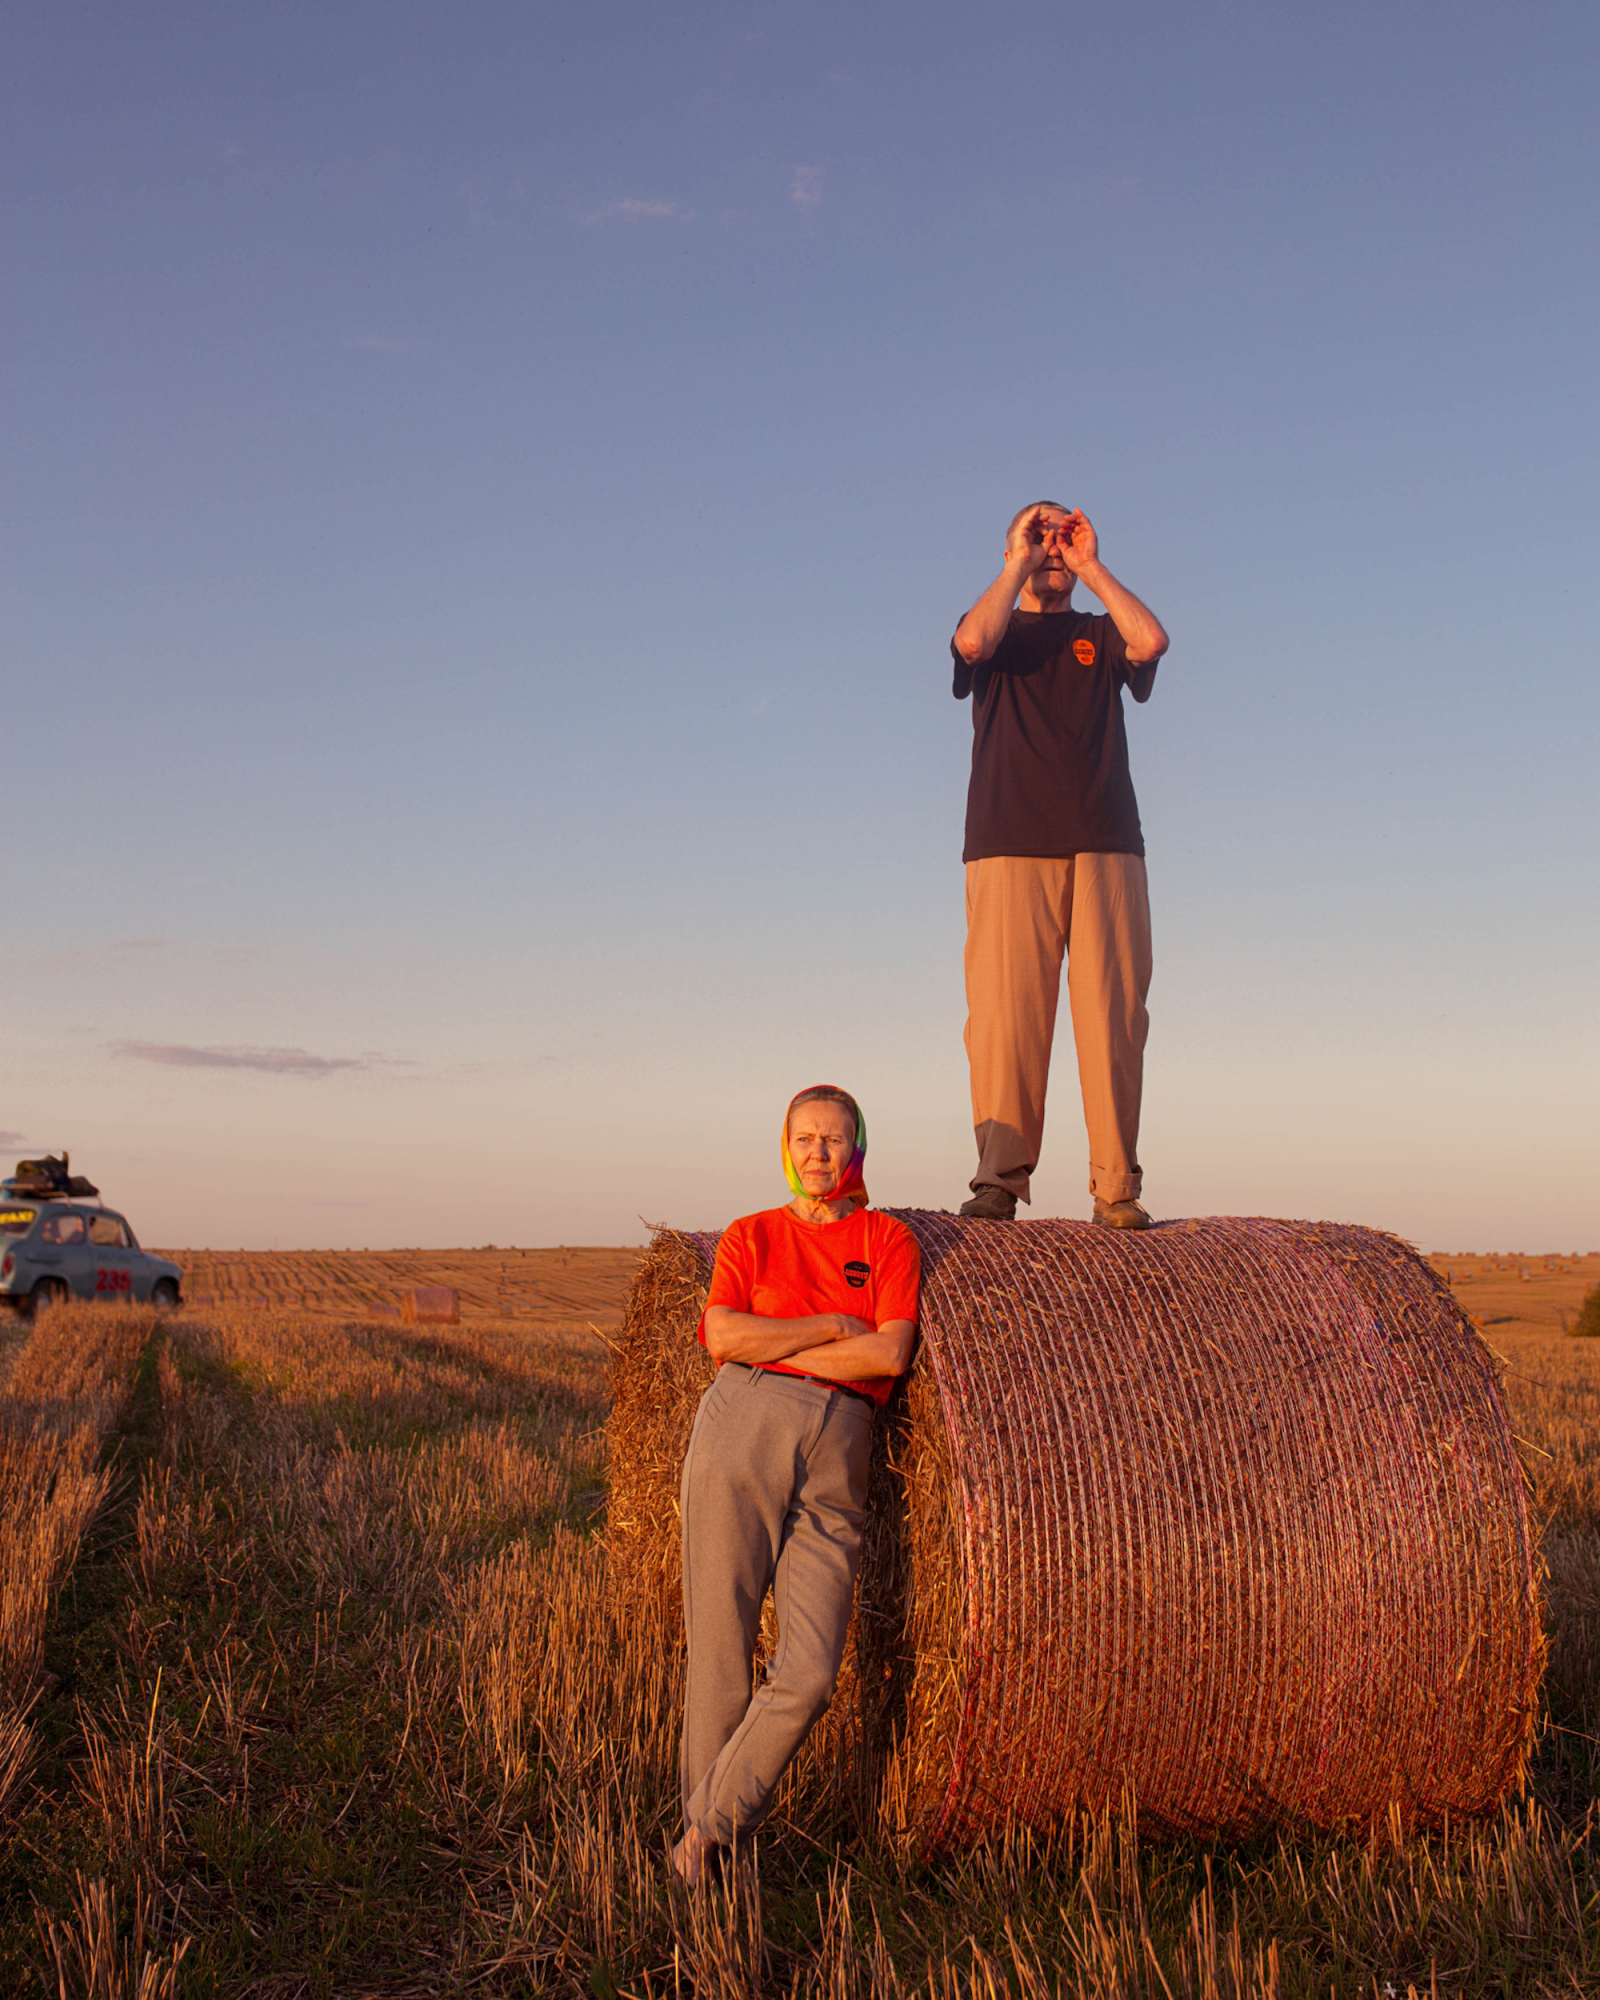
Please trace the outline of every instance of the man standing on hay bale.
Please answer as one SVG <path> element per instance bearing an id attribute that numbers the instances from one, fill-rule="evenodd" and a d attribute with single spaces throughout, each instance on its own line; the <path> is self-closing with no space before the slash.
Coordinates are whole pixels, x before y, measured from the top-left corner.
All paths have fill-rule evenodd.
<path id="1" fill-rule="evenodd" d="M 672 1855 L 673 1871 L 688 1886 L 760 1825 L 784 1771 L 831 1699 L 842 1660 L 857 1573 L 875 1412 L 908 1364 L 918 1308 L 921 1257 L 909 1230 L 894 1218 L 870 1212 L 862 1172 L 867 1137 L 860 1109 L 848 1092 L 824 1084 L 794 1098 L 782 1126 L 782 1160 L 792 1202 L 733 1222 L 721 1237 L 699 1335 L 720 1370 L 699 1406 L 681 1477 L 682 1569 L 688 1655 L 681 1774 L 685 1830 Z M 779 1641 L 752 1696 L 752 1668 L 764 1598 L 772 1588 Z"/>
<path id="2" fill-rule="evenodd" d="M 973 700 L 974 744 L 966 823 L 968 1055 L 979 1162 L 962 1216 L 1011 1221 L 1018 1199 L 1027 1201 L 1042 1142 L 1046 1088 L 1064 955 L 1088 1137 L 1095 1224 L 1115 1228 L 1146 1228 L 1137 1151 L 1151 958 L 1149 909 L 1142 834 L 1128 763 L 1121 690 L 1147 701 L 1168 636 L 1156 617 L 1102 565 L 1094 529 L 1082 511 L 1043 501 L 1024 508 L 1009 524 L 1002 572 L 959 622 L 952 644 L 955 697 Z M 1073 610 L 1070 594 L 1080 579 L 1107 608 L 1098 616 Z"/>

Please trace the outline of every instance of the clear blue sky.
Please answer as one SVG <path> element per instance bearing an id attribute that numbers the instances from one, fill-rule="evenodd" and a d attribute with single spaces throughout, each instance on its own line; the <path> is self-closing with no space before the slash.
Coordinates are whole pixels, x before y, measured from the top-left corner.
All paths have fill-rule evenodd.
<path id="1" fill-rule="evenodd" d="M 1043 493 L 1087 509 L 1111 564 L 1173 633 L 1152 702 L 1129 717 L 1157 929 L 1143 1163 L 1156 1213 L 1255 1212 L 1361 1219 L 1443 1247 L 1575 1248 L 1600 1242 L 1596 584 L 1600 15 L 1582 5 L 510 5 L 23 5 L 0 46 L 6 872 L 0 1146 L 70 1147 L 151 1240 L 209 1245 L 627 1241 L 646 1219 L 705 1225 L 778 1199 L 776 1120 L 794 1088 L 827 1077 L 863 1097 L 877 1200 L 954 1206 L 972 1167 L 961 1027 L 961 825 L 971 722 L 949 694 L 948 633 L 995 569 L 1007 516 Z M 1035 1213 L 1087 1213 L 1085 1152 L 1068 1034 L 1061 1039 Z"/>

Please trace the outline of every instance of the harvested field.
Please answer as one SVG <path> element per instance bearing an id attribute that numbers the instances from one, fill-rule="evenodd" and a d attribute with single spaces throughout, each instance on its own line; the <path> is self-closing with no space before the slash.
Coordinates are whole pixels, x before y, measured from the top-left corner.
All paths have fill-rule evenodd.
<path id="1" fill-rule="evenodd" d="M 373 1304 L 400 1308 L 404 1295 L 417 1286 L 447 1286 L 458 1292 L 465 1317 L 510 1319 L 548 1326 L 617 1325 L 642 1252 L 629 1249 L 574 1247 L 549 1249 L 515 1249 L 280 1252 L 160 1249 L 151 1253 L 174 1260 L 183 1270 L 186 1302 L 203 1308 L 243 1306 L 297 1310 L 330 1317 L 360 1316 Z"/>
<path id="2" fill-rule="evenodd" d="M 1574 1324 L 1585 1295 L 1600 1282 L 1600 1253 L 1580 1254 L 1521 1254 L 1477 1255 L 1434 1253 L 1427 1261 L 1451 1287 L 1463 1309 L 1493 1339 L 1503 1330 L 1522 1332 L 1564 1332 Z"/>
<path id="3" fill-rule="evenodd" d="M 692 1904 L 667 1893 L 660 1860 L 675 1819 L 677 1660 L 662 1627 L 617 1605 L 602 1559 L 606 1347 L 587 1332 L 508 1324 L 426 1329 L 243 1308 L 188 1310 L 164 1326 L 128 1309 L 69 1306 L 52 1331 L 76 1343 L 129 1329 L 138 1353 L 117 1436 L 114 1484 L 42 1626 L 33 1755 L 5 1814 L 0 1992 L 63 1995 L 399 1996 L 552 1993 L 607 2000 L 636 1995 L 1033 1996 L 1062 1992 L 1099 2000 L 1380 2000 L 1380 1995 L 1585 1996 L 1600 1990 L 1600 1872 L 1591 1848 L 1600 1736 L 1600 1344 L 1510 1331 L 1497 1340 L 1550 1554 L 1549 1667 L 1529 1790 L 1488 1820 L 1418 1835 L 1387 1825 L 1342 1837 L 1149 1842 L 1119 1806 L 1047 1836 L 1013 1837 L 928 1867 L 857 1822 L 818 1758 L 801 1757 L 759 1846 L 759 1870 Z"/>
<path id="4" fill-rule="evenodd" d="M 151 1314 L 45 1314 L 20 1338 L 13 1336 L 0 1359 L 0 1705 L 0 1813 L 5 1810 L 24 1776 L 35 1742 L 28 1715 L 41 1690 L 42 1659 L 47 1623 L 87 1531 L 107 1497 L 111 1476 L 103 1461 L 104 1447 L 121 1421 L 133 1390 L 134 1374 L 153 1327 Z"/>

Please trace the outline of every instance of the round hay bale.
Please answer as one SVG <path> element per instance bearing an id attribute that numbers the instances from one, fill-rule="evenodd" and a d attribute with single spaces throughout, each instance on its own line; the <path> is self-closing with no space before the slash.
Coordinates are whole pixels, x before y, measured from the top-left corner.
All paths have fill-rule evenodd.
<path id="1" fill-rule="evenodd" d="M 1522 1473 L 1491 1356 L 1426 1262 L 1390 1236 L 1345 1226 L 1222 1217 L 1121 1234 L 1066 1221 L 967 1223 L 945 1214 L 900 1210 L 925 1258 L 921 1332 L 914 1367 L 880 1422 L 851 1655 L 813 1756 L 859 1812 L 928 1853 L 968 1842 L 1006 1820 L 1039 1825 L 1131 1797 L 1146 1828 L 1232 1836 L 1273 1824 L 1330 1830 L 1396 1811 L 1410 1825 L 1491 1810 L 1521 1778 L 1530 1746 L 1543 1656 L 1539 1557 Z M 615 1367 L 609 1543 L 615 1588 L 680 1633 L 677 1493 L 689 1426 L 712 1364 L 693 1338 L 718 1238 L 660 1230 L 637 1278 Z"/>

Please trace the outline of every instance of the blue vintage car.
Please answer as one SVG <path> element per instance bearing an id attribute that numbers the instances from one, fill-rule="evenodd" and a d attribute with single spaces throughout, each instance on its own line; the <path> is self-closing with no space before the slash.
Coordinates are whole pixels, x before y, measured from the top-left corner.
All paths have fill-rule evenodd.
<path id="1" fill-rule="evenodd" d="M 142 1250 L 125 1219 L 94 1201 L 60 1199 L 18 1192 L 13 1182 L 0 1183 L 0 1303 L 27 1314 L 46 1304 L 74 1297 L 146 1302 L 171 1309 L 181 1303 L 181 1268 Z"/>

